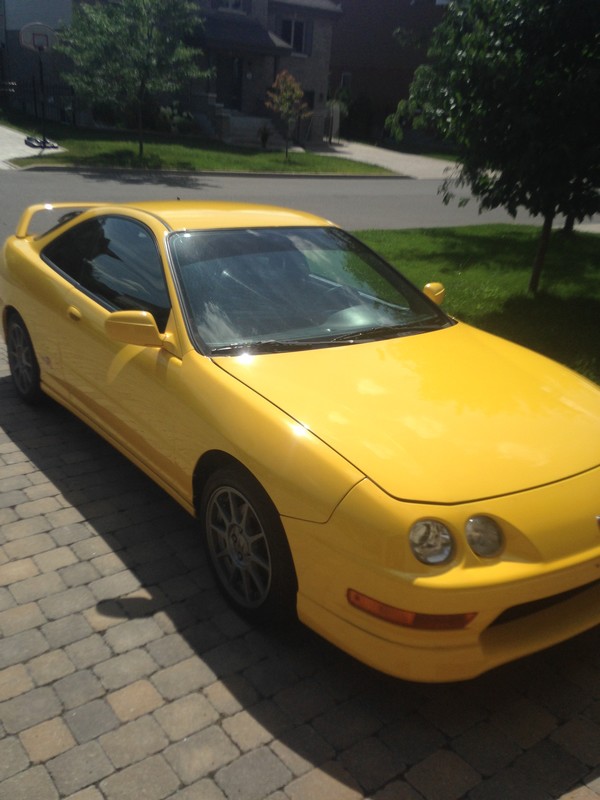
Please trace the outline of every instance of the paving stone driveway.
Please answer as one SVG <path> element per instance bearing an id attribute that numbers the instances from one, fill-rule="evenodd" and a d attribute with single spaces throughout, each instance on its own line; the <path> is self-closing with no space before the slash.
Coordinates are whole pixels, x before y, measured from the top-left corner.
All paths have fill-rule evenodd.
<path id="1" fill-rule="evenodd" d="M 550 797 L 589 800 L 600 798 L 600 630 L 463 685 L 426 686 L 392 680 L 356 663 L 302 628 L 271 633 L 250 628 L 228 609 L 215 587 L 193 521 L 148 480 L 83 425 L 50 401 L 32 410 L 15 399 L 2 346 L 0 362 L 0 800 L 163 800 L 350 800 L 367 797 L 376 800 L 543 800 Z"/>

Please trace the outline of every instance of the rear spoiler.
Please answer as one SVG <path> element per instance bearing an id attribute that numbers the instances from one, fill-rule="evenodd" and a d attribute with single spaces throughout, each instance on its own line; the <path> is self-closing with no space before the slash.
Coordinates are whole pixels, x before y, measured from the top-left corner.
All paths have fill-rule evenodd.
<path id="1" fill-rule="evenodd" d="M 26 238 L 29 234 L 29 228 L 32 220 L 35 215 L 41 212 L 53 211 L 59 209 L 70 209 L 74 210 L 92 208 L 103 204 L 95 203 L 70 203 L 62 202 L 60 203 L 49 203 L 32 205 L 26 208 L 20 219 L 16 229 L 15 236 L 20 239 Z"/>

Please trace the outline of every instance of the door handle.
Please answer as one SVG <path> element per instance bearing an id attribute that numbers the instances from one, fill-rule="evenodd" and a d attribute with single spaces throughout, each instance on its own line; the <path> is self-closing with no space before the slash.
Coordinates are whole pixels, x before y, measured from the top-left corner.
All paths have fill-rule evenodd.
<path id="1" fill-rule="evenodd" d="M 67 310 L 67 314 L 70 319 L 77 322 L 81 320 L 82 315 L 79 309 L 73 306 L 69 306 Z"/>

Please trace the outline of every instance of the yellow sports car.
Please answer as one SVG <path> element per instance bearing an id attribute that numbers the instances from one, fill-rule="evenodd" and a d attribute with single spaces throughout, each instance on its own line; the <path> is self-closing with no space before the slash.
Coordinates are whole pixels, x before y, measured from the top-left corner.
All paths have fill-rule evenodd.
<path id="1" fill-rule="evenodd" d="M 0 269 L 0 308 L 15 391 L 27 402 L 47 393 L 88 423 L 197 517 L 217 580 L 235 609 L 255 620 L 297 614 L 304 623 L 357 658 L 392 675 L 419 681 L 450 681 L 473 677 L 499 664 L 563 640 L 600 623 L 600 388 L 541 356 L 454 320 L 440 310 L 443 286 L 429 283 L 422 294 L 382 259 L 332 223 L 305 213 L 265 206 L 172 201 L 114 205 L 80 204 L 29 207 L 6 244 Z M 49 231 L 33 233 L 41 212 L 52 215 Z"/>

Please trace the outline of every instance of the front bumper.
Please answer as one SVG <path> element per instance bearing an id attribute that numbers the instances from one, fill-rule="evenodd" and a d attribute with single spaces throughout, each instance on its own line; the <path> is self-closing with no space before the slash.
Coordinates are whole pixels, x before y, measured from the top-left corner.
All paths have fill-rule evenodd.
<path id="1" fill-rule="evenodd" d="M 314 525 L 296 520 L 284 520 L 294 557 L 299 581 L 298 612 L 300 619 L 322 636 L 365 663 L 397 677 L 428 683 L 470 679 L 496 666 L 548 647 L 600 624 L 600 529 L 596 518 L 600 494 L 600 468 L 558 483 L 507 497 L 439 508 L 403 503 L 388 497 L 366 480 L 354 488 L 326 525 Z M 476 612 L 476 618 L 462 630 L 419 630 L 392 624 L 351 606 L 346 599 L 351 588 L 390 606 L 424 614 L 462 614 Z M 457 551 L 451 564 L 433 568 L 417 563 L 410 553 L 406 536 L 412 522 L 427 515 L 446 520 L 457 538 Z M 487 513 L 501 522 L 507 538 L 505 552 L 497 559 L 485 560 L 475 556 L 460 538 L 465 519 L 476 513 Z"/>

